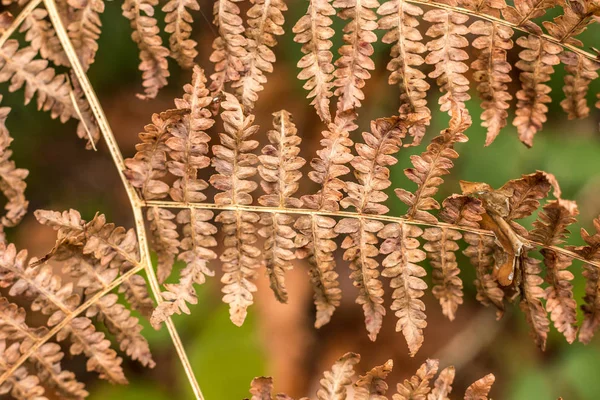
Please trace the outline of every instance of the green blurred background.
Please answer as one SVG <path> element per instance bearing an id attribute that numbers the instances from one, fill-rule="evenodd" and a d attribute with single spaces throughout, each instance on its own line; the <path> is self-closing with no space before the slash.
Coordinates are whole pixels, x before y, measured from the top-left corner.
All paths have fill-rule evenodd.
<path id="1" fill-rule="evenodd" d="M 587 346 L 577 343 L 570 345 L 552 328 L 546 352 L 540 352 L 529 337 L 524 317 L 515 305 L 500 322 L 494 322 L 494 311 L 476 303 L 471 267 L 460 254 L 461 277 L 465 283 L 465 303 L 459 308 L 457 320 L 451 323 L 442 318 L 439 306 L 429 292 L 424 296 L 429 313 L 425 344 L 414 359 L 409 359 L 403 336 L 393 332 L 395 318 L 389 311 L 377 343 L 369 342 L 363 325 L 361 308 L 353 302 L 356 293 L 348 277 L 347 264 L 337 257 L 345 300 L 330 324 L 318 331 L 311 326 L 314 312 L 304 264 L 298 263 L 289 278 L 291 305 L 278 306 L 262 278 L 257 299 L 242 329 L 229 322 L 227 307 L 221 303 L 218 277 L 199 289 L 199 304 L 192 308 L 192 315 L 175 318 L 206 399 L 240 399 L 247 396 L 251 378 L 265 374 L 276 376 L 276 388 L 296 396 L 305 395 L 314 388 L 322 371 L 347 350 L 362 353 L 360 373 L 393 357 L 396 369 L 390 383 L 406 378 L 428 357 L 441 357 L 442 365 L 457 364 L 456 393 L 461 393 L 469 383 L 492 371 L 497 379 L 492 394 L 497 399 L 600 399 L 600 338 Z M 460 157 L 437 199 L 459 191 L 458 180 L 485 181 L 497 188 L 507 181 L 539 169 L 556 174 L 565 198 L 577 200 L 581 213 L 568 244 L 581 244 L 579 228 L 592 229 L 592 219 L 600 214 L 600 136 L 598 132 L 599 112 L 593 106 L 600 84 L 594 81 L 589 96 L 592 114 L 587 120 L 569 121 L 560 107 L 564 70 L 558 65 L 551 84 L 556 99 L 550 107 L 549 119 L 530 150 L 520 143 L 512 125 L 506 127 L 492 146 L 484 148 L 485 130 L 479 126 L 480 105 L 473 84 L 468 105 L 475 123 L 467 132 L 470 142 L 457 146 Z M 67 209 L 76 208 L 89 219 L 97 210 L 119 225 L 133 226 L 127 200 L 103 143 L 97 153 L 84 150 L 83 142 L 74 137 L 75 124 L 52 121 L 47 113 L 37 112 L 34 105 L 22 106 L 22 93 L 8 95 L 7 84 L 2 84 L 3 104 L 14 108 L 8 119 L 17 165 L 30 170 L 27 194 L 33 208 Z M 126 158 L 133 155 L 138 133 L 153 113 L 172 107 L 172 99 L 181 95 L 181 87 L 191 76 L 172 62 L 170 84 L 154 101 L 142 102 L 133 95 L 141 89 L 136 45 L 131 41 L 129 22 L 120 16 L 120 2 L 107 2 L 99 53 L 89 74 Z M 323 127 L 308 104 L 295 65 L 301 54 L 291 35 L 291 28 L 305 10 L 306 2 L 290 1 L 285 28 L 287 33 L 277 48 L 278 63 L 256 107 L 257 121 L 262 127 L 260 141 L 271 124 L 270 114 L 284 107 L 292 112 L 304 141 L 303 156 L 312 159 Z M 146 370 L 126 360 L 130 386 L 111 386 L 86 373 L 84 363 L 78 358 L 65 360 L 66 365 L 85 381 L 93 399 L 186 399 L 192 397 L 165 328 L 156 332 L 146 324 L 145 330 L 158 365 L 154 370 Z M 366 86 L 367 99 L 360 113 L 360 130 L 354 133 L 354 140 L 359 140 L 358 132 L 368 129 L 368 120 L 395 114 L 398 107 L 398 88 L 388 86 L 385 65 L 389 59 L 389 47 L 377 42 L 375 58 L 378 69 Z M 393 186 L 415 189 L 402 172 L 410 164 L 409 155 L 421 153 L 428 141 L 448 125 L 448 117 L 437 110 L 438 89 L 433 84 L 428 101 L 434 117 L 421 147 L 401 150 L 392 173 Z M 39 226 L 30 214 L 19 227 L 10 232 L 9 239 L 36 255 L 43 255 L 53 245 L 53 233 Z M 213 34 L 208 25 L 212 9 L 210 2 L 202 2 L 202 13 L 195 12 L 195 38 L 199 43 L 199 64 L 210 73 L 212 66 L 208 61 Z M 580 304 L 584 291 L 580 262 L 573 263 L 575 297 Z M 406 208 L 392 195 L 389 202 L 393 215 L 402 215 Z M 600 36 L 597 28 L 582 34 L 585 43 L 593 45 Z M 335 49 L 340 46 L 342 21 L 336 19 Z M 514 50 L 509 56 L 513 64 L 517 54 Z M 313 190 L 306 183 L 301 190 Z"/>

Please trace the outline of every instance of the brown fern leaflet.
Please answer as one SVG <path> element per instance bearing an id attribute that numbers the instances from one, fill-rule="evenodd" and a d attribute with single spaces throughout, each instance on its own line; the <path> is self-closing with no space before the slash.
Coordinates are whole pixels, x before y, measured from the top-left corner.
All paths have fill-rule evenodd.
<path id="1" fill-rule="evenodd" d="M 429 359 L 421 365 L 414 376 L 397 384 L 396 389 L 391 391 L 386 381 L 388 374 L 393 370 L 393 361 L 389 360 L 384 364 L 373 368 L 364 375 L 355 378 L 355 367 L 360 361 L 360 355 L 353 353 L 346 353 L 335 362 L 330 371 L 325 371 L 315 398 L 322 400 L 329 399 L 351 400 L 387 399 L 388 392 L 394 391 L 392 398 L 396 400 L 423 399 L 447 399 L 452 390 L 452 385 L 455 375 L 455 371 L 453 366 L 445 368 L 438 374 L 439 364 L 438 360 Z M 280 392 L 272 398 L 273 384 L 273 379 L 269 377 L 260 377 L 253 380 L 250 388 L 251 400 L 270 400 L 275 399 L 286 400 L 292 398 Z M 495 379 L 494 374 L 488 374 L 468 387 L 464 397 L 467 400 L 487 400 Z"/>

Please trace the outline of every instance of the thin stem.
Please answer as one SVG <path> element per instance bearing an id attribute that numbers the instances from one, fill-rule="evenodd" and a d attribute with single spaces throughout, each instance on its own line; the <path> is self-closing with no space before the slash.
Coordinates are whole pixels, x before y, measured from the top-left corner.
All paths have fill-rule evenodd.
<path id="1" fill-rule="evenodd" d="M 0 49 L 10 37 L 24 21 L 43 0 L 31 0 L 23 10 L 19 14 L 13 21 L 11 25 L 5 30 L 0 38 Z"/>
<path id="2" fill-rule="evenodd" d="M 160 293 L 160 286 L 157 280 L 150 257 L 146 236 L 142 207 L 143 204 L 136 191 L 124 174 L 125 168 L 124 160 L 110 126 L 94 90 L 71 42 L 64 25 L 61 20 L 54 0 L 43 0 L 54 28 L 73 70 L 90 105 L 92 111 L 98 123 L 100 130 L 110 152 L 113 162 L 116 166 L 123 185 L 128 195 L 133 212 L 141 259 L 141 264 L 145 269 L 152 293 L 157 303 L 161 304 L 163 300 Z M 170 336 L 187 376 L 195 397 L 199 400 L 204 399 L 177 331 L 171 319 L 167 318 L 166 323 Z"/>
<path id="3" fill-rule="evenodd" d="M 212 203 L 189 203 L 166 201 L 144 201 L 144 207 L 157 207 L 183 209 L 200 209 L 257 212 L 258 213 L 312 215 L 347 218 L 377 220 L 387 222 L 393 222 L 401 224 L 425 226 L 446 228 L 458 231 L 468 232 L 486 236 L 495 236 L 492 231 L 445 223 L 443 222 L 431 223 L 415 219 L 385 215 L 379 215 L 361 214 L 356 212 L 340 211 L 333 212 L 329 211 L 295 208 L 286 208 L 245 205 L 220 205 Z M 598 268 L 600 268 L 600 261 L 588 260 L 574 252 L 561 247 L 546 245 L 540 242 L 528 239 L 515 234 L 520 241 L 531 247 L 537 247 L 549 249 Z"/>
<path id="4" fill-rule="evenodd" d="M 135 223 L 140 247 L 141 259 L 142 263 L 150 266 L 146 271 L 151 290 L 156 301 L 159 305 L 163 302 L 160 286 L 154 270 L 151 259 L 147 239 L 142 207 L 135 205 L 133 207 Z M 165 324 L 171 337 L 172 342 L 176 350 L 194 394 L 198 400 L 204 399 L 199 385 L 195 377 L 193 369 L 189 361 L 188 357 L 177 330 L 171 318 L 166 318 Z"/>

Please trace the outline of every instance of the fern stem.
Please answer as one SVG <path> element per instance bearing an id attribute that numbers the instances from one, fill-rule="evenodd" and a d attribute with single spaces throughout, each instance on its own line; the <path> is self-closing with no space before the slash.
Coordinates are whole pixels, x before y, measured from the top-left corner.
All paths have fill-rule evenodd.
<path id="1" fill-rule="evenodd" d="M 233 205 L 220 205 L 212 203 L 189 203 L 156 200 L 143 202 L 145 207 L 157 207 L 181 209 L 202 209 L 217 210 L 240 211 L 247 211 L 261 213 L 272 213 L 327 216 L 332 217 L 377 220 L 387 222 L 394 222 L 402 224 L 445 228 L 464 232 L 468 232 L 486 236 L 495 236 L 492 231 L 455 225 L 442 222 L 432 223 L 410 218 L 392 216 L 388 215 L 362 214 L 356 212 L 340 211 L 333 212 L 329 211 L 295 208 L 288 208 L 257 206 Z M 525 238 L 519 235 L 515 234 L 525 245 L 542 248 L 549 249 L 585 263 L 600 268 L 600 261 L 588 260 L 574 252 L 561 247 L 546 244 Z"/>
<path id="2" fill-rule="evenodd" d="M 64 25 L 61 20 L 56 4 L 54 0 L 43 0 L 53 26 L 74 72 L 89 103 L 118 172 L 129 199 L 133 211 L 141 260 L 135 271 L 143 268 L 146 272 L 152 294 L 158 304 L 162 303 L 160 288 L 150 257 L 146 234 L 142 208 L 143 204 L 138 194 L 124 174 L 125 168 L 124 160 L 119 147 L 100 103 L 83 67 L 71 42 Z M 204 399 L 199 385 L 195 377 L 190 363 L 178 333 L 172 320 L 168 318 L 165 322 L 174 346 L 187 376 L 188 380 L 196 399 L 200 400 Z"/>
<path id="3" fill-rule="evenodd" d="M 23 10 L 19 14 L 13 21 L 9 27 L 5 30 L 0 38 L 0 49 L 10 37 L 18 28 L 23 22 L 43 0 L 31 0 Z"/>
<path id="4" fill-rule="evenodd" d="M 486 14 L 456 6 L 452 6 L 445 4 L 432 1 L 422 0 L 404 0 L 408 3 L 412 3 L 464 14 L 481 19 L 500 24 L 547 41 L 558 45 L 593 61 L 597 60 L 596 55 L 575 46 L 564 43 L 559 39 L 553 37 L 547 34 L 539 34 L 533 33 L 522 27 L 517 24 L 512 23 L 503 19 L 491 16 Z"/>
<path id="5" fill-rule="evenodd" d="M 148 245 L 142 207 L 137 205 L 132 205 L 140 250 L 141 263 L 149 267 L 146 270 L 147 276 L 151 291 L 158 305 L 163 302 L 160 286 L 154 270 Z M 200 400 L 204 400 L 200 387 L 195 377 L 193 369 L 190 363 L 186 352 L 172 318 L 166 318 L 165 323 L 173 344 L 176 350 L 196 399 Z"/>
<path id="6" fill-rule="evenodd" d="M 41 346 L 47 342 L 67 325 L 75 318 L 84 312 L 90 307 L 96 303 L 104 296 L 120 285 L 129 278 L 144 269 L 144 264 L 139 264 L 127 272 L 121 275 L 100 291 L 95 294 L 71 313 L 67 313 L 65 317 L 60 323 L 56 325 L 45 335 L 33 343 L 23 355 L 0 376 L 0 385 L 13 375 L 17 369 L 31 357 Z"/>

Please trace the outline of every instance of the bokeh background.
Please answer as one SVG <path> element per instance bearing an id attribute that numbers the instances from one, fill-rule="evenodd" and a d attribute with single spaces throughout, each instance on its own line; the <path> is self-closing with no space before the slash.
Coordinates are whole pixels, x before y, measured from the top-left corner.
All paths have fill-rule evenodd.
<path id="1" fill-rule="evenodd" d="M 390 384 L 409 377 L 426 358 L 441 358 L 442 366 L 454 364 L 458 370 L 454 393 L 462 393 L 468 384 L 492 371 L 497 379 L 492 394 L 496 399 L 600 399 L 600 337 L 587 347 L 579 343 L 569 345 L 552 327 L 546 352 L 539 351 L 530 339 L 525 319 L 517 306 L 511 307 L 501 321 L 495 321 L 494 311 L 475 302 L 474 274 L 464 255 L 458 255 L 465 288 L 465 302 L 459 309 L 456 322 L 446 321 L 430 291 L 424 297 L 429 316 L 424 345 L 414 359 L 409 357 L 403 336 L 394 332 L 396 318 L 389 311 L 377 342 L 371 344 L 366 335 L 361 307 L 353 303 L 357 292 L 350 282 L 347 264 L 338 258 L 338 269 L 344 294 L 342 304 L 329 324 L 319 330 L 312 328 L 314 312 L 306 265 L 300 262 L 288 276 L 290 304 L 277 304 L 261 272 L 260 288 L 245 324 L 239 329 L 229 321 L 227 308 L 221 301 L 219 278 L 214 278 L 198 290 L 200 300 L 190 316 L 174 317 L 206 399 L 240 399 L 246 397 L 251 379 L 262 374 L 276 377 L 276 389 L 297 397 L 313 393 L 322 371 L 330 367 L 334 360 L 349 350 L 362 354 L 361 373 L 392 358 L 395 364 Z M 439 199 L 459 190 L 458 179 L 489 182 L 494 187 L 539 169 L 555 174 L 566 198 L 578 201 L 581 215 L 568 244 L 581 244 L 579 228 L 592 229 L 592 219 L 600 214 L 600 156 L 599 114 L 593 103 L 600 84 L 593 82 L 589 98 L 593 113 L 587 120 L 569 121 L 560 107 L 564 70 L 558 65 L 551 81 L 553 101 L 544 130 L 536 136 L 532 150 L 520 143 L 513 126 L 507 126 L 492 146 L 484 148 L 485 130 L 479 126 L 481 110 L 473 84 L 469 106 L 475 124 L 467 131 L 470 142 L 456 146 L 461 157 L 440 191 Z M 22 106 L 22 93 L 8 94 L 8 84 L 0 85 L 4 104 L 13 108 L 8 120 L 17 165 L 30 170 L 27 193 L 32 209 L 78 209 L 86 219 L 98 212 L 107 214 L 108 219 L 126 227 L 133 226 L 127 199 L 105 146 L 101 143 L 98 152 L 84 150 L 84 143 L 76 138 L 74 123 L 61 124 L 31 105 Z M 133 156 L 137 135 L 150 120 L 151 114 L 171 107 L 191 74 L 172 63 L 170 83 L 155 100 L 143 102 L 134 96 L 141 88 L 136 45 L 131 41 L 129 22 L 120 15 L 120 2 L 108 1 L 102 19 L 104 27 L 96 60 L 89 73 L 125 157 Z M 284 107 L 292 113 L 303 140 L 303 157 L 313 158 L 323 126 L 308 103 L 295 65 L 301 55 L 290 29 L 306 9 L 306 2 L 289 1 L 284 36 L 277 48 L 278 64 L 256 106 L 257 123 L 261 125 L 261 143 L 265 142 L 264 132 L 271 127 L 271 113 Z M 133 362 L 125 361 L 131 385 L 122 387 L 112 386 L 85 372 L 85 363 L 78 357 L 65 359 L 65 366 L 86 381 L 92 399 L 139 399 L 152 400 L 192 398 L 166 330 L 155 331 L 146 323 L 145 330 L 158 365 L 152 370 L 143 369 Z M 393 115 L 398 107 L 398 89 L 388 86 L 385 66 L 389 58 L 389 46 L 377 42 L 374 58 L 378 67 L 366 87 L 366 100 L 360 112 L 360 129 L 353 134 L 355 141 L 373 118 Z M 409 156 L 422 152 L 427 142 L 447 126 L 448 116 L 437 110 L 438 89 L 433 85 L 428 101 L 434 117 L 421 147 L 402 149 L 392 173 L 393 187 L 416 188 L 404 175 L 402 170 L 410 165 Z M 53 246 L 54 232 L 39 225 L 30 213 L 19 227 L 9 232 L 9 240 L 40 257 Z M 214 34 L 210 26 L 212 3 L 201 0 L 202 13 L 195 12 L 195 36 L 201 52 L 197 60 L 209 73 L 213 70 L 208 58 Z M 574 262 L 575 296 L 580 304 L 585 290 L 580 263 Z M 394 216 L 403 214 L 406 208 L 392 195 L 388 203 Z M 600 33 L 596 27 L 582 35 L 585 43 L 596 44 Z M 336 19 L 335 50 L 340 46 L 342 21 Z M 517 54 L 513 51 L 509 56 L 513 64 Z M 313 190 L 308 183 L 301 190 Z M 513 82 L 511 92 L 518 90 Z"/>

